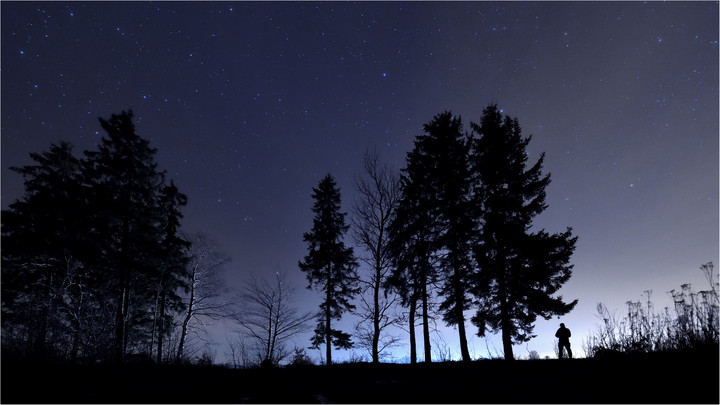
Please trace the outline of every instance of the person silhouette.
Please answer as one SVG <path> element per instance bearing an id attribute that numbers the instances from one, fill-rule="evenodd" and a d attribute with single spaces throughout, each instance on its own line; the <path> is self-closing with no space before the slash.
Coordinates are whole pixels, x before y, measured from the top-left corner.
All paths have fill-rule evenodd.
<path id="1" fill-rule="evenodd" d="M 559 354 L 559 358 L 562 359 L 563 357 L 563 352 L 565 348 L 567 350 L 568 358 L 572 358 L 572 353 L 569 339 L 571 336 L 570 330 L 565 327 L 564 323 L 560 323 L 560 327 L 557 331 L 555 335 L 559 340 L 558 344 Z"/>

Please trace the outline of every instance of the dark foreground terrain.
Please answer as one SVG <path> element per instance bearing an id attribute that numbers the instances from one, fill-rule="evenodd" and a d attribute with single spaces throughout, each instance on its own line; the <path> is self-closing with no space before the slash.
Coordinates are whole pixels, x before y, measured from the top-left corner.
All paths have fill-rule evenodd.
<path id="1" fill-rule="evenodd" d="M 414 366 L 402 364 L 341 364 L 330 367 L 310 366 L 269 369 L 233 370 L 219 367 L 121 366 L 87 366 L 35 365 L 2 359 L 1 403 L 719 403 L 720 375 L 718 349 L 703 352 L 642 355 L 630 357 L 594 359 L 516 361 L 489 360 L 477 361 L 470 364 L 450 363 L 419 364 Z"/>

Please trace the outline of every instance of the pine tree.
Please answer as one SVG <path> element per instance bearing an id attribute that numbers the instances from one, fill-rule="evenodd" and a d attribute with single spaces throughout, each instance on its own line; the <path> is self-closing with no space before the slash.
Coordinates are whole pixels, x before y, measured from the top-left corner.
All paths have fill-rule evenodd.
<path id="1" fill-rule="evenodd" d="M 505 358 L 513 360 L 512 344 L 530 340 L 538 314 L 547 320 L 554 315 L 563 315 L 573 309 L 577 302 L 565 303 L 560 296 L 553 296 L 570 277 L 572 266 L 569 262 L 577 239 L 568 227 L 567 232 L 551 235 L 543 230 L 531 232 L 532 219 L 547 208 L 545 189 L 551 180 L 549 175 L 541 175 L 544 153 L 532 167 L 526 168 L 528 157 L 526 148 L 532 137 L 523 138 L 517 119 L 502 115 L 495 104 L 484 109 L 480 124 L 471 124 L 477 136 L 473 144 L 471 160 L 477 180 L 474 192 L 479 226 L 474 252 L 479 271 L 476 277 L 476 295 L 481 304 L 472 320 L 479 329 L 478 334 L 483 337 L 487 331 L 501 331 Z"/>
<path id="2" fill-rule="evenodd" d="M 332 345 L 342 348 L 352 348 L 351 335 L 332 328 L 332 320 L 340 320 L 343 312 L 354 309 L 350 301 L 359 291 L 358 285 L 357 265 L 352 248 L 344 245 L 343 238 L 349 227 L 345 222 L 345 213 L 340 212 L 341 204 L 340 192 L 332 176 L 328 174 L 313 191 L 312 197 L 315 201 L 312 210 L 315 215 L 312 230 L 303 235 L 304 241 L 308 243 L 309 252 L 299 264 L 300 269 L 306 274 L 309 289 L 315 288 L 324 292 L 324 301 L 320 304 L 319 319 L 312 341 L 313 347 L 318 348 L 320 344 L 326 344 L 326 361 L 328 365 L 332 364 Z"/>

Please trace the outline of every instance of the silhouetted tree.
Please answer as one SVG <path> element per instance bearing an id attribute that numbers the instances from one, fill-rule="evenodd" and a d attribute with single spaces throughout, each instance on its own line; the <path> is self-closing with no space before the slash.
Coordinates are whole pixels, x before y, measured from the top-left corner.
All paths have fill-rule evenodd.
<path id="1" fill-rule="evenodd" d="M 431 362 L 431 350 L 429 316 L 430 287 L 436 281 L 437 273 L 435 252 L 438 252 L 438 237 L 441 224 L 435 192 L 432 186 L 433 167 L 435 163 L 429 151 L 429 138 L 425 136 L 417 136 L 415 142 L 415 147 L 406 157 L 406 167 L 402 170 L 401 183 L 401 195 L 399 203 L 389 228 L 390 240 L 389 248 L 393 259 L 394 269 L 388 282 L 400 296 L 402 305 L 409 308 L 409 323 L 411 358 L 411 363 L 416 362 L 415 332 L 415 319 L 418 301 L 421 305 L 425 362 Z"/>
<path id="2" fill-rule="evenodd" d="M 124 356 L 129 343 L 138 344 L 143 340 L 152 338 L 152 298 L 156 290 L 152 276 L 156 268 L 160 244 L 163 239 L 161 211 L 159 207 L 160 193 L 164 179 L 154 159 L 156 149 L 150 147 L 149 142 L 136 134 L 131 112 L 124 112 L 107 120 L 100 118 L 100 123 L 108 136 L 102 138 L 97 151 L 86 152 L 86 172 L 92 186 L 92 203 L 94 218 L 98 226 L 95 230 L 100 254 L 96 265 L 101 266 L 111 282 L 107 297 L 115 307 L 114 357 L 117 362 Z"/>
<path id="3" fill-rule="evenodd" d="M 328 365 L 332 364 L 331 348 L 333 344 L 341 348 L 352 348 L 351 335 L 332 328 L 331 321 L 341 319 L 343 312 L 354 309 L 350 301 L 359 291 L 358 285 L 357 265 L 352 248 L 344 245 L 343 238 L 349 227 L 345 222 L 345 213 L 341 212 L 340 192 L 332 176 L 328 174 L 313 191 L 312 197 L 315 201 L 312 210 L 315 215 L 311 231 L 303 234 L 303 240 L 308 243 L 309 254 L 299 264 L 300 269 L 305 272 L 308 283 L 308 289 L 316 288 L 324 292 L 324 299 L 320 306 L 319 321 L 312 340 L 313 347 L 318 348 L 321 343 L 326 343 L 326 361 Z"/>
<path id="4" fill-rule="evenodd" d="M 430 182 L 427 186 L 434 196 L 433 200 L 436 205 L 439 225 L 435 255 L 439 257 L 439 269 L 442 275 L 442 282 L 440 292 L 444 299 L 439 306 L 446 324 L 458 326 L 461 353 L 463 361 L 470 361 L 465 325 L 464 311 L 470 307 L 469 296 L 473 266 L 471 254 L 471 244 L 474 227 L 473 208 L 470 194 L 471 178 L 468 162 L 469 142 L 463 133 L 461 119 L 452 116 L 449 111 L 438 115 L 429 123 L 424 126 L 426 134 L 423 142 L 425 151 L 435 164 L 430 169 Z"/>
<path id="5" fill-rule="evenodd" d="M 245 339 L 247 337 L 242 334 L 234 335 L 235 339 L 233 339 L 229 336 L 226 337 L 227 346 L 228 350 L 225 354 L 227 363 L 233 368 L 247 368 L 251 363 L 249 349 Z"/>
<path id="6" fill-rule="evenodd" d="M 164 338 L 171 332 L 172 314 L 180 312 L 183 307 L 183 299 L 178 293 L 182 290 L 188 288 L 188 273 L 187 264 L 189 260 L 187 253 L 190 243 L 179 234 L 180 220 L 183 216 L 179 209 L 187 204 L 187 197 L 179 191 L 172 181 L 169 185 L 163 187 L 159 199 L 161 235 L 162 239 L 158 251 L 158 261 L 155 267 L 156 277 L 155 327 L 157 331 L 157 346 L 156 361 L 159 365 L 162 361 L 162 351 Z"/>
<path id="7" fill-rule="evenodd" d="M 80 327 L 79 319 L 69 317 L 63 308 L 70 305 L 78 290 L 69 288 L 73 282 L 82 278 L 84 270 L 80 260 L 84 244 L 81 238 L 83 207 L 80 161 L 72 155 L 72 147 L 68 142 L 50 145 L 49 151 L 40 154 L 31 152 L 30 157 L 37 164 L 11 169 L 24 177 L 25 195 L 2 212 L 2 309 L 4 338 L 14 336 L 27 344 L 21 350 L 35 356 L 45 356 L 48 334 L 56 337 L 72 335 L 74 343 L 70 353 L 77 353 L 77 333 Z"/>
<path id="8" fill-rule="evenodd" d="M 452 116 L 451 112 L 444 112 L 424 126 L 424 134 L 416 138 L 414 149 L 407 157 L 407 166 L 403 171 L 402 196 L 398 210 L 391 227 L 393 253 L 398 267 L 391 279 L 403 298 L 403 304 L 410 307 L 411 357 L 414 357 L 414 326 L 415 300 L 422 302 L 425 355 L 425 362 L 430 362 L 429 298 L 430 294 L 429 287 L 437 281 L 442 282 L 439 292 L 444 298 L 439 308 L 447 325 L 458 325 L 462 358 L 466 361 L 470 360 L 465 328 L 464 311 L 469 308 L 470 276 L 473 268 L 470 246 L 474 227 L 472 204 L 470 197 L 471 178 L 468 163 L 469 142 L 463 133 L 461 120 Z"/>
<path id="9" fill-rule="evenodd" d="M 368 255 L 361 258 L 370 268 L 369 279 L 360 279 L 363 291 L 360 297 L 360 307 L 359 313 L 361 320 L 356 328 L 359 333 L 360 345 L 368 347 L 373 363 L 379 363 L 380 353 L 400 340 L 393 336 L 382 336 L 383 330 L 399 321 L 399 317 L 390 312 L 395 305 L 397 299 L 393 296 L 388 297 L 388 290 L 382 291 L 391 270 L 392 260 L 388 246 L 389 242 L 388 228 L 398 203 L 400 195 L 400 186 L 399 177 L 386 166 L 379 166 L 377 153 L 366 152 L 364 156 L 364 170 L 362 176 L 356 179 L 355 187 L 359 197 L 353 208 L 353 234 L 356 244 L 366 251 Z"/>
<path id="10" fill-rule="evenodd" d="M 198 334 L 201 332 L 200 328 L 210 320 L 218 320 L 230 317 L 232 313 L 232 302 L 226 295 L 230 292 L 224 285 L 224 280 L 222 276 L 223 266 L 230 261 L 228 257 L 218 251 L 217 243 L 202 233 L 197 233 L 188 238 L 191 243 L 188 252 L 188 259 L 186 266 L 188 277 L 188 285 L 184 298 L 183 310 L 180 323 L 181 328 L 175 362 L 181 362 L 185 356 L 187 342 L 191 332 Z"/>
<path id="11" fill-rule="evenodd" d="M 477 181 L 474 191 L 479 226 L 474 252 L 479 271 L 476 278 L 476 296 L 480 302 L 478 310 L 472 320 L 479 328 L 478 334 L 483 337 L 488 330 L 493 332 L 501 330 L 505 359 L 513 360 L 512 343 L 529 341 L 538 314 L 547 320 L 554 315 L 563 315 L 573 309 L 577 302 L 565 303 L 560 296 L 554 295 L 570 277 L 572 266 L 569 262 L 578 237 L 573 237 L 570 227 L 565 233 L 549 234 L 544 230 L 531 233 L 532 219 L 547 208 L 545 189 L 550 181 L 550 176 L 541 174 L 544 153 L 531 168 L 525 168 L 528 157 L 526 148 L 532 137 L 523 138 L 517 119 L 502 115 L 496 105 L 490 105 L 484 111 L 479 125 L 473 123 L 472 128 L 477 135 L 473 143 L 471 160 Z"/>
<path id="12" fill-rule="evenodd" d="M 295 289 L 287 286 L 285 273 L 275 272 L 272 283 L 265 279 L 258 281 L 254 276 L 247 280 L 241 292 L 240 299 L 242 310 L 238 315 L 237 320 L 242 327 L 258 344 L 259 363 L 277 365 L 291 354 L 290 349 L 284 344 L 290 339 L 308 329 L 307 323 L 316 317 L 310 313 L 298 313 L 294 298 Z"/>
<path id="13" fill-rule="evenodd" d="M 158 342 L 158 360 L 161 360 L 163 341 L 169 330 L 168 321 L 181 304 L 177 293 L 184 285 L 184 251 L 186 244 L 177 234 L 186 199 L 173 184 L 167 185 L 154 160 L 155 151 L 148 142 L 135 134 L 130 111 L 107 120 L 99 119 L 106 133 L 96 151 L 86 151 L 83 159 L 74 158 L 69 143 L 52 144 L 49 152 L 30 155 L 37 164 L 14 169 L 25 177 L 26 196 L 12 204 L 2 215 L 3 343 L 11 343 L 17 351 L 17 342 L 25 342 L 22 351 L 40 354 L 50 349 L 53 354 L 75 360 L 79 355 L 89 360 L 114 358 L 120 361 L 127 348 L 150 355 Z"/>

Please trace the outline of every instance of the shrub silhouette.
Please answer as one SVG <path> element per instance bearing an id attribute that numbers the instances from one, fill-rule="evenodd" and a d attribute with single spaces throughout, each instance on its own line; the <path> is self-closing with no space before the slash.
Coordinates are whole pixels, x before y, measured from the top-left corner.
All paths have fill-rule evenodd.
<path id="1" fill-rule="evenodd" d="M 613 314 L 600 302 L 597 306 L 597 315 L 602 321 L 595 332 L 586 339 L 583 347 L 589 357 L 606 357 L 620 353 L 642 353 L 694 349 L 718 345 L 719 331 L 718 314 L 719 310 L 718 285 L 713 263 L 709 262 L 700 267 L 710 284 L 710 290 L 695 292 L 690 284 L 682 284 L 680 291 L 672 290 L 669 293 L 673 299 L 674 311 L 667 307 L 656 313 L 652 299 L 652 290 L 645 291 L 646 303 L 627 301 L 627 312 L 621 320 Z"/>
<path id="2" fill-rule="evenodd" d="M 291 360 L 290 365 L 295 366 L 306 366 L 314 364 L 308 355 L 306 354 L 304 349 L 298 348 L 297 347 L 294 349 L 294 353 Z"/>

